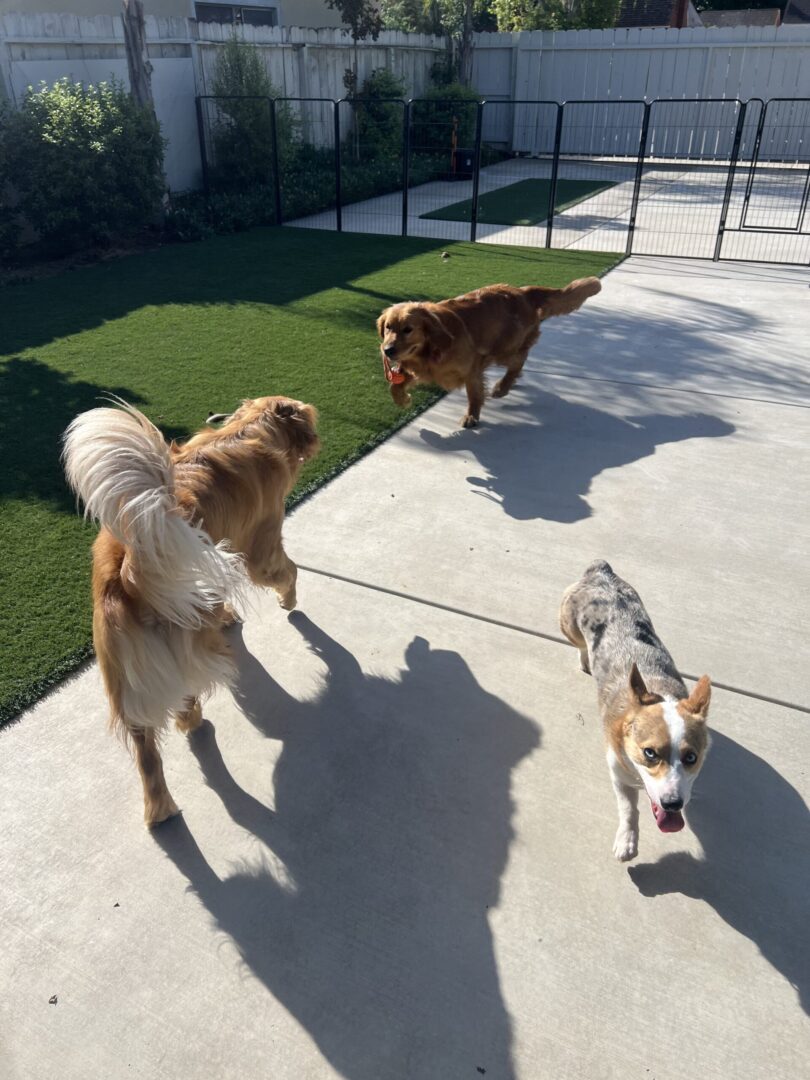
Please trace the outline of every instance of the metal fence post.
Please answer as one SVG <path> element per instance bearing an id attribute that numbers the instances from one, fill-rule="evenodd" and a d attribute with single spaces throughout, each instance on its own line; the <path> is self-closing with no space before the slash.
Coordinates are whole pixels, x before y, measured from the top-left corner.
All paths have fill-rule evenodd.
<path id="1" fill-rule="evenodd" d="M 732 192 L 736 167 L 745 119 L 747 103 L 738 103 L 740 107 L 731 155 L 728 174 L 715 247 L 713 261 L 719 261 L 730 200 Z"/>
<path id="2" fill-rule="evenodd" d="M 758 163 L 760 148 L 768 107 L 761 99 L 749 99 L 746 106 L 753 100 L 759 100 L 760 106 L 760 113 L 755 136 L 751 164 L 745 190 L 741 225 L 745 226 L 750 198 L 753 186 L 756 168 Z"/>
<path id="3" fill-rule="evenodd" d="M 631 254 L 641 185 L 642 181 L 644 161 L 646 153 L 651 105 L 650 103 L 645 103 L 644 108 L 637 163 L 628 228 L 628 235 L 626 249 L 627 256 Z"/>
<path id="4" fill-rule="evenodd" d="M 281 187 L 281 165 L 279 155 L 277 129 L 276 103 L 274 99 L 268 97 L 271 121 L 271 151 L 273 162 L 273 190 L 275 217 L 275 223 L 278 227 L 283 224 Z"/>
<path id="5" fill-rule="evenodd" d="M 209 170 L 208 165 L 204 124 L 204 118 L 202 106 L 202 98 L 198 95 L 195 100 L 196 106 L 201 164 L 202 170 L 203 186 L 206 196 L 210 194 Z"/>
<path id="6" fill-rule="evenodd" d="M 341 174 L 341 153 L 340 130 L 340 120 L 339 115 L 341 102 L 339 100 L 334 103 L 334 144 L 335 178 L 336 220 L 336 231 L 342 232 Z M 356 125 L 357 119 L 355 114 L 355 123 Z"/>
<path id="7" fill-rule="evenodd" d="M 563 116 L 564 107 L 565 103 L 557 104 L 558 109 L 555 132 L 554 152 L 550 184 L 547 225 L 545 247 L 550 249 L 551 243 L 556 196 Z"/>
<path id="8" fill-rule="evenodd" d="M 408 234 L 408 200 L 409 178 L 410 132 L 411 101 L 404 102 L 403 116 L 402 149 L 402 211 L 401 234 L 405 238 Z"/>
<path id="9" fill-rule="evenodd" d="M 470 237 L 471 243 L 476 241 L 478 218 L 478 202 L 480 182 L 480 167 L 483 113 L 484 103 L 479 101 L 476 106 L 476 128 L 473 159 L 473 178 Z"/>

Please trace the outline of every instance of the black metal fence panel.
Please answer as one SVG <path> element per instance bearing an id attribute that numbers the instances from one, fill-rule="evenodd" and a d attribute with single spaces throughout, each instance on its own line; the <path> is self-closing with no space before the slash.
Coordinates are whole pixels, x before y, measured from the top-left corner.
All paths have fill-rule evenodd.
<path id="1" fill-rule="evenodd" d="M 407 176 L 407 234 L 459 240 L 474 238 L 474 196 L 479 170 L 477 154 L 481 144 L 481 107 L 476 101 L 417 99 L 409 102 L 406 150 L 408 159 Z"/>
<path id="2" fill-rule="evenodd" d="M 342 100 L 199 97 L 198 116 L 206 188 L 248 199 L 265 221 L 316 228 L 655 255 L 810 264 L 810 99 L 748 100 L 725 99 L 539 101 L 412 100 L 357 98 Z"/>
<path id="3" fill-rule="evenodd" d="M 405 167 L 407 105 L 400 99 L 354 99 L 340 101 L 336 106 L 339 134 L 339 167 L 341 202 L 341 228 L 350 231 L 384 234 L 402 234 L 404 193 L 407 189 Z"/>

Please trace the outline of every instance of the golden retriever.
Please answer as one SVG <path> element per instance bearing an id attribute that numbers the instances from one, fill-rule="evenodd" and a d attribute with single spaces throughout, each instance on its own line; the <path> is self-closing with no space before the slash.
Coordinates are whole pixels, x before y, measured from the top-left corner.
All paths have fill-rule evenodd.
<path id="1" fill-rule="evenodd" d="M 202 721 L 200 700 L 218 684 L 230 682 L 236 672 L 222 628 L 235 620 L 234 607 L 248 581 L 275 589 L 282 608 L 295 608 L 297 568 L 284 551 L 281 534 L 286 496 L 294 484 L 303 461 L 317 454 L 316 412 L 312 406 L 278 396 L 245 401 L 218 429 L 202 430 L 183 444 L 169 443 L 151 422 L 133 407 L 93 409 L 76 417 L 65 434 L 64 455 L 68 482 L 85 504 L 86 515 L 99 521 L 102 527 L 93 548 L 94 645 L 111 710 L 111 726 L 133 747 L 143 786 L 146 825 L 153 826 L 179 812 L 165 781 L 157 740 L 172 715 L 180 732 L 192 732 Z"/>
<path id="2" fill-rule="evenodd" d="M 591 277 L 574 281 L 561 289 L 532 286 L 519 288 L 503 284 L 492 285 L 442 302 L 408 302 L 395 304 L 382 312 L 377 323 L 384 369 L 395 402 L 402 407 L 411 399 L 407 388 L 414 383 L 434 383 L 449 391 L 465 385 L 468 398 L 468 408 L 461 422 L 463 427 L 473 427 L 478 423 L 484 399 L 484 369 L 493 365 L 506 367 L 506 371 L 492 390 L 492 397 L 505 397 L 521 373 L 529 350 L 539 337 L 540 323 L 549 317 L 571 313 L 602 289 L 598 278 Z"/>

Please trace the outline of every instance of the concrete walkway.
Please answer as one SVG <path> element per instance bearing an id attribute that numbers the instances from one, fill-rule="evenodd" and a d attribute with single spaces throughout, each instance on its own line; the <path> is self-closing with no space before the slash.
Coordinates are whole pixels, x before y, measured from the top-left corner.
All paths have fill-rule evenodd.
<path id="1" fill-rule="evenodd" d="M 807 546 L 810 498 L 808 273 L 779 269 L 633 259 L 607 277 L 603 293 L 577 316 L 548 325 L 519 389 L 504 401 L 488 402 L 478 431 L 457 431 L 463 401 L 451 395 L 304 505 L 287 523 L 287 549 L 302 566 L 299 611 L 288 617 L 266 598 L 232 640 L 240 662 L 239 684 L 209 702 L 205 727 L 188 741 L 175 733 L 166 742 L 167 777 L 183 816 L 150 836 L 141 825 L 139 784 L 127 755 L 105 732 L 105 708 L 95 667 L 89 668 L 0 735 L 3 915 L 0 940 L 0 1074 L 4 1078 L 354 1080 L 778 1080 L 803 1074 L 808 1060 L 810 819 L 807 809 L 810 693 Z M 598 555 L 639 587 L 658 629 L 688 675 L 712 674 L 714 748 L 687 813 L 690 829 L 666 837 L 643 812 L 639 858 L 627 867 L 611 858 L 615 811 L 596 718 L 594 688 L 560 638 L 555 616 L 561 592 Z"/>

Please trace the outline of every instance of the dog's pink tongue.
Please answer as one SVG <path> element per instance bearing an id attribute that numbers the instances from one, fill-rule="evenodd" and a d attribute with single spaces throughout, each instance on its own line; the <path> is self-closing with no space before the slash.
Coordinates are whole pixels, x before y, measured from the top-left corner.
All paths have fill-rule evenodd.
<path id="1" fill-rule="evenodd" d="M 651 801 L 652 810 L 659 830 L 667 833 L 680 831 L 685 825 L 684 819 L 680 811 L 666 811 Z"/>

